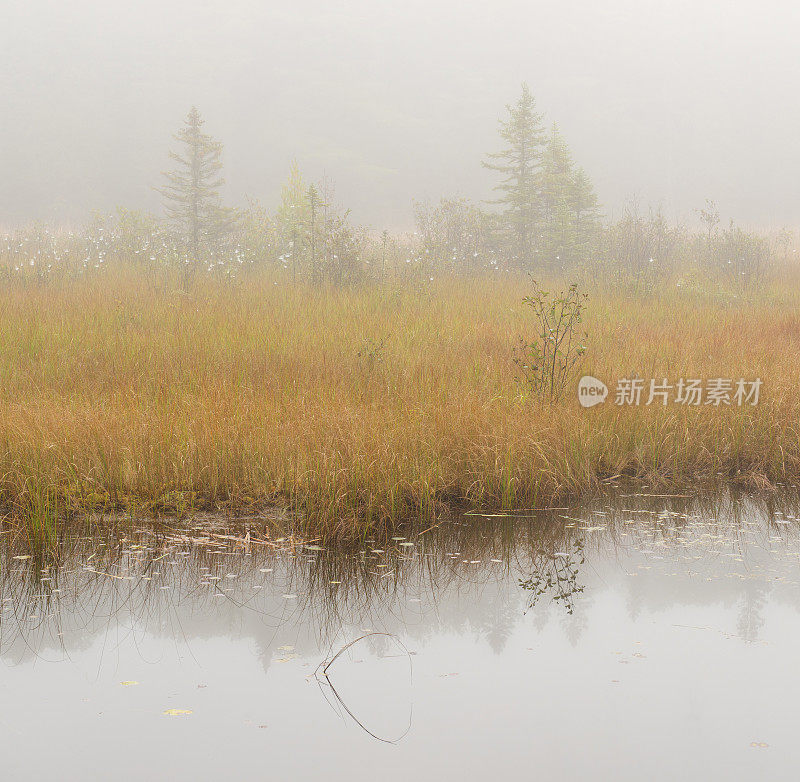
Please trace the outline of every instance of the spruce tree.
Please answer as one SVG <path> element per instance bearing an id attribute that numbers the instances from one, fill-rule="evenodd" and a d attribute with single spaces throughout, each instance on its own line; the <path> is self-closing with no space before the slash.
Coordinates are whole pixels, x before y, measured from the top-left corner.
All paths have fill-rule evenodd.
<path id="1" fill-rule="evenodd" d="M 540 183 L 542 215 L 541 249 L 544 262 L 551 268 L 561 270 L 571 262 L 575 243 L 575 214 L 573 206 L 574 175 L 572 159 L 568 148 L 555 123 L 548 137 L 543 154 Z"/>
<path id="2" fill-rule="evenodd" d="M 182 127 L 173 137 L 180 143 L 180 152 L 170 151 L 170 157 L 177 165 L 173 171 L 165 172 L 166 184 L 160 191 L 164 198 L 165 213 L 185 239 L 191 256 L 187 265 L 187 277 L 191 267 L 197 264 L 204 246 L 214 239 L 229 219 L 229 215 L 220 202 L 219 189 L 224 182 L 221 174 L 222 166 L 221 160 L 222 144 L 202 131 L 204 121 L 196 107 L 192 107 Z"/>
<path id="3" fill-rule="evenodd" d="M 590 253 L 596 249 L 596 242 L 600 226 L 600 206 L 590 178 L 582 168 L 577 168 L 573 174 L 571 200 L 575 223 L 575 238 L 577 251 L 583 255 L 582 260 L 587 260 Z"/>
<path id="4" fill-rule="evenodd" d="M 555 270 L 562 271 L 574 265 L 588 260 L 599 222 L 599 211 L 597 199 L 590 180 L 583 169 L 575 168 L 570 151 L 558 128 L 554 123 L 548 138 L 543 155 L 540 188 L 542 211 L 541 250 L 545 263 Z"/>
<path id="5" fill-rule="evenodd" d="M 536 247 L 541 216 L 539 197 L 539 175 L 544 137 L 541 117 L 536 111 L 534 99 L 527 84 L 523 84 L 521 96 L 515 105 L 507 106 L 508 118 L 500 120 L 500 136 L 507 146 L 499 152 L 490 155 L 484 166 L 501 174 L 503 178 L 494 188 L 501 194 L 499 198 L 493 202 L 504 207 L 500 216 L 503 230 L 506 234 L 513 259 L 518 265 L 529 268 L 535 266 Z"/>

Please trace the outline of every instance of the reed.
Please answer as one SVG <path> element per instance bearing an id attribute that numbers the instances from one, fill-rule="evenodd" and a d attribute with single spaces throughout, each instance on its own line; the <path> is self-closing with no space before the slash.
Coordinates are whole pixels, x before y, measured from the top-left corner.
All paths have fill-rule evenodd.
<path id="1" fill-rule="evenodd" d="M 800 332 L 800 287 L 794 270 L 748 300 L 669 285 L 648 299 L 628 298 L 610 291 L 592 289 L 584 322 L 589 347 L 580 370 L 604 380 L 613 391 L 617 378 L 762 378 L 761 401 L 757 407 L 615 406 L 611 400 L 591 410 L 579 407 L 574 391 L 553 405 L 526 396 L 515 378 L 514 344 L 536 330 L 522 299 L 529 291 L 527 279 L 511 277 L 436 280 L 406 285 L 375 284 L 343 289 L 294 286 L 266 271 L 254 271 L 234 281 L 201 279 L 189 295 L 179 293 L 172 279 L 110 263 L 101 273 L 51 284 L 8 284 L 0 287 L 0 493 L 6 512 L 40 517 L 113 509 L 189 514 L 201 509 L 286 507 L 301 532 L 354 537 L 413 518 L 431 519 L 449 504 L 528 508 L 596 490 L 618 475 L 674 489 L 722 478 L 761 488 L 800 477 L 800 408 L 797 379 Z"/>

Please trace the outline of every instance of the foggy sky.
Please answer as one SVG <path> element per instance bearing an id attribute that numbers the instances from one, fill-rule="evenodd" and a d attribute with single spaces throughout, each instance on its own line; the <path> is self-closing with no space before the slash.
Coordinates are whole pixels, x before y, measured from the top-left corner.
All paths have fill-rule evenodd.
<path id="1" fill-rule="evenodd" d="M 226 200 L 240 205 L 248 195 L 273 208 L 293 157 L 310 180 L 326 175 L 335 182 L 339 202 L 352 208 L 354 219 L 377 228 L 410 226 L 412 200 L 462 194 L 478 200 L 490 197 L 491 173 L 480 168 L 480 159 L 498 147 L 497 120 L 526 79 L 549 123 L 557 121 L 577 160 L 591 176 L 609 216 L 631 195 L 662 205 L 669 216 L 689 221 L 707 197 L 716 199 L 723 216 L 760 226 L 800 225 L 800 5 L 790 2 L 713 2 L 709 0 L 572 0 L 568 2 L 432 0 L 359 1 L 151 0 L 0 0 L 0 227 L 30 220 L 81 222 L 94 209 L 109 210 L 118 205 L 159 210 L 158 186 L 175 130 L 193 103 L 202 111 L 208 131 L 225 143 Z"/>

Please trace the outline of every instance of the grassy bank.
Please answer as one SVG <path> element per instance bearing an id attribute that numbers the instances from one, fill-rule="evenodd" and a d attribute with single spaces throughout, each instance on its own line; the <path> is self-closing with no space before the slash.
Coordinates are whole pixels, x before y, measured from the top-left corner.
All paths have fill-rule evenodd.
<path id="1" fill-rule="evenodd" d="M 542 404 L 521 394 L 511 354 L 518 335 L 533 335 L 537 328 L 520 299 L 529 292 L 525 278 L 426 281 L 417 285 L 328 290 L 292 287 L 264 272 L 232 282 L 202 280 L 187 294 L 179 294 L 170 280 L 112 268 L 92 277 L 51 285 L 4 285 L 0 290 L 0 488 L 7 513 L 44 519 L 90 508 L 185 512 L 204 507 L 288 506 L 301 514 L 310 530 L 346 534 L 415 516 L 432 517 L 444 502 L 507 507 L 543 506 L 567 495 L 590 491 L 612 476 L 632 476 L 656 485 L 684 488 L 722 475 L 756 486 L 800 478 L 800 409 L 797 374 L 800 349 L 800 279 L 791 274 L 751 300 L 670 287 L 642 300 L 591 289 L 585 326 L 589 348 L 582 369 L 604 380 L 613 393 L 617 378 L 762 378 L 761 400 L 757 407 L 617 406 L 612 401 L 582 410 L 573 391 L 558 405 Z"/>

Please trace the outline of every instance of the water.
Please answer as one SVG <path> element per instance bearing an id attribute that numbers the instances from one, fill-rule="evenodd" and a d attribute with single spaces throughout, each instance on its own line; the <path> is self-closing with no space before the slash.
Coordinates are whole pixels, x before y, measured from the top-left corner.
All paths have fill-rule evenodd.
<path id="1" fill-rule="evenodd" d="M 372 542 L 341 553 L 300 547 L 284 549 L 195 533 L 161 535 L 144 528 L 118 536 L 67 535 L 56 561 L 27 554 L 10 532 L 3 536 L 0 630 L 0 738 L 4 779 L 314 779 L 349 780 L 530 778 L 583 779 L 795 779 L 800 756 L 795 708 L 800 699 L 797 655 L 800 644 L 800 537 L 793 513 L 728 499 L 707 508 L 676 498 L 619 497 L 613 505 L 510 517 L 468 516 L 407 540 Z M 341 647 L 361 637 L 326 667 Z"/>

